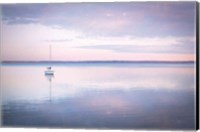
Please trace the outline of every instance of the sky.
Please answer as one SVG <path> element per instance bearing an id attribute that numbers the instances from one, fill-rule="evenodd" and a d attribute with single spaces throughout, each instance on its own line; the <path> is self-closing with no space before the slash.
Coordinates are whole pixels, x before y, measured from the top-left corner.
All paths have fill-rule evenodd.
<path id="1" fill-rule="evenodd" d="M 122 2 L 120 3 L 66 3 L 58 4 L 54 3 L 48 4 L 2 4 L 1 6 L 1 60 L 26 60 L 30 61 L 49 60 L 49 44 L 52 48 L 52 60 L 72 61 L 97 60 L 121 60 L 142 61 L 146 60 L 151 61 L 195 61 L 196 30 L 195 23 L 195 15 L 196 2 Z"/>

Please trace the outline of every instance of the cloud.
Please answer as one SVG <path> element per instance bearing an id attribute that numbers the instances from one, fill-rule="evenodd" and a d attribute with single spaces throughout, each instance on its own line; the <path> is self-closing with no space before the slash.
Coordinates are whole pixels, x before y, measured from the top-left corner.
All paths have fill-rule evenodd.
<path id="1" fill-rule="evenodd" d="M 21 24 L 28 24 L 35 23 L 39 23 L 39 20 L 35 18 L 26 18 L 17 17 L 13 18 L 4 18 L 4 23 L 5 21 L 8 25 Z"/>
<path id="2" fill-rule="evenodd" d="M 178 47 L 172 46 L 174 47 L 162 46 L 150 46 L 143 48 L 145 47 L 141 46 L 136 45 L 138 46 L 128 45 L 115 45 L 117 46 L 109 45 L 98 45 L 94 46 L 83 46 L 79 48 L 91 49 L 106 50 L 111 50 L 111 51 L 123 53 L 123 52 L 132 53 L 162 53 L 160 54 L 164 53 L 164 54 L 168 53 L 185 54 L 189 54 L 194 53 L 194 49 L 192 49 L 190 48 L 189 50 L 182 47 Z"/>
<path id="3" fill-rule="evenodd" d="M 78 49 L 101 50 L 106 51 L 104 50 L 115 52 L 122 53 L 120 54 L 127 53 L 146 53 L 167 54 L 165 53 L 171 54 L 169 53 L 178 54 L 194 54 L 195 52 L 195 38 L 191 37 L 145 37 L 147 38 L 139 37 L 133 37 L 129 36 L 121 37 L 108 37 L 110 36 L 104 37 L 96 37 L 84 36 L 80 36 L 73 39 L 60 39 L 47 41 L 51 43 L 66 44 L 67 47 Z"/>
<path id="4" fill-rule="evenodd" d="M 143 49 L 145 48 L 149 48 L 153 46 L 156 48 L 163 47 L 163 49 L 167 47 L 177 48 L 180 47 L 188 49 L 189 47 L 194 48 L 195 44 L 195 38 L 193 37 L 172 37 L 174 36 L 168 37 L 142 37 L 124 36 L 117 36 L 113 37 L 107 36 L 96 37 L 92 36 L 88 36 L 84 34 L 81 35 L 83 36 L 79 36 L 74 39 L 67 39 L 67 35 L 65 39 L 58 40 L 60 39 L 55 40 L 51 40 L 54 42 L 58 42 L 62 43 L 69 42 L 68 45 L 71 46 L 85 48 L 106 48 L 107 45 L 108 47 L 109 48 L 115 46 L 116 49 L 117 45 L 119 49 L 124 46 L 124 47 L 129 46 L 129 47 L 134 46 L 143 47 Z"/>
<path id="5" fill-rule="evenodd" d="M 107 42 L 100 41 L 103 40 L 110 39 L 108 38 L 102 39 L 98 42 L 94 44 L 87 45 L 78 47 L 79 48 L 92 49 L 105 50 L 109 50 L 117 52 L 121 52 L 121 53 L 125 52 L 134 53 L 169 53 L 186 54 L 190 54 L 195 52 L 195 42 L 193 38 L 178 38 L 174 37 L 166 38 L 133 38 L 135 39 L 129 38 L 129 39 L 121 37 L 122 38 L 118 37 L 120 38 L 111 39 L 111 41 Z"/>
<path id="6" fill-rule="evenodd" d="M 127 3 L 83 3 L 51 4 L 28 4 L 6 5 L 2 5 L 3 20 L 10 24 L 24 24 L 37 23 L 49 26 L 58 25 L 64 28 L 71 29 L 79 30 L 86 33 L 91 35 L 102 36 L 124 36 L 128 35 L 139 36 L 153 36 L 151 37 L 160 36 L 190 36 L 194 35 L 195 13 L 195 2 L 136 2 L 129 2 Z"/>
<path id="7" fill-rule="evenodd" d="M 47 40 L 53 39 L 51 40 L 57 39 L 55 40 L 70 39 L 74 39 L 82 35 L 82 33 L 74 30 L 61 28 L 60 27 L 55 25 L 51 27 L 40 24 L 32 24 L 34 23 L 28 24 L 22 24 L 8 25 L 5 23 L 2 24 L 3 36 L 8 37 L 9 37 L 14 40 L 18 40 L 16 39 L 23 41 L 29 40 L 30 41 L 38 40 L 42 41 Z M 23 36 L 27 36 L 26 37 L 22 39 Z M 10 36 L 7 36 L 8 35 Z"/>

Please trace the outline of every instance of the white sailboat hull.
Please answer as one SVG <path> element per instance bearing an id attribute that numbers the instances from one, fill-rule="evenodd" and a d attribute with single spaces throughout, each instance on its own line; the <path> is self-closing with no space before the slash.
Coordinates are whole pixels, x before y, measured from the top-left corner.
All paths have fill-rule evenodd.
<path id="1" fill-rule="evenodd" d="M 54 71 L 52 70 L 46 70 L 45 73 L 45 75 L 54 75 Z"/>

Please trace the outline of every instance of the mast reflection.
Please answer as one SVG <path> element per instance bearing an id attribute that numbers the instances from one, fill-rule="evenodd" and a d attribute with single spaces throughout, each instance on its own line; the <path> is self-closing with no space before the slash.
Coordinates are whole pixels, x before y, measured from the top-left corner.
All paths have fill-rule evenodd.
<path id="1" fill-rule="evenodd" d="M 54 75 L 52 74 L 48 74 L 44 76 L 48 79 L 49 83 L 49 100 L 51 103 L 52 99 L 52 80 L 54 77 Z"/>

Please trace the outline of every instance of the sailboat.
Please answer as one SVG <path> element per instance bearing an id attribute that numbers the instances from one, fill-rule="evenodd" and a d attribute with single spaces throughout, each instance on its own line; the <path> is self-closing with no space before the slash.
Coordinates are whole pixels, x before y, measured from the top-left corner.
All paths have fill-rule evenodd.
<path id="1" fill-rule="evenodd" d="M 45 71 L 45 75 L 48 76 L 53 76 L 54 75 L 54 71 L 53 71 L 51 66 L 48 66 L 46 70 Z M 51 44 L 49 47 L 49 63 L 50 61 L 49 65 L 51 65 Z"/>

